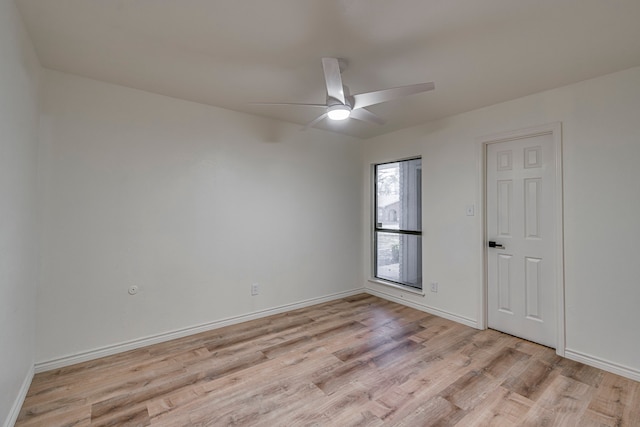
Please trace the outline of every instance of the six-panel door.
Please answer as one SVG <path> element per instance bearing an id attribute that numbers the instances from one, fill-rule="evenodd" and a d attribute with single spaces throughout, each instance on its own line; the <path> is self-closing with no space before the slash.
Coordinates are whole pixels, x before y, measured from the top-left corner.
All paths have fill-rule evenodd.
<path id="1" fill-rule="evenodd" d="M 556 231 L 553 217 L 555 210 L 555 163 L 552 133 L 487 144 L 487 182 L 486 195 L 488 240 L 496 242 L 496 248 L 488 248 L 487 264 L 488 282 L 488 327 L 556 348 L 556 332 L 555 235 Z"/>

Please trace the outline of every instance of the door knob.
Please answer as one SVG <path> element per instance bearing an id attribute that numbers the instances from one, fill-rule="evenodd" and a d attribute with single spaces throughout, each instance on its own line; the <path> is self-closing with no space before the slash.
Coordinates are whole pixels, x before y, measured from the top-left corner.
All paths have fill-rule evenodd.
<path id="1" fill-rule="evenodd" d="M 490 241 L 489 240 L 488 245 L 490 248 L 505 249 L 505 247 L 501 244 L 496 243 L 495 241 Z"/>

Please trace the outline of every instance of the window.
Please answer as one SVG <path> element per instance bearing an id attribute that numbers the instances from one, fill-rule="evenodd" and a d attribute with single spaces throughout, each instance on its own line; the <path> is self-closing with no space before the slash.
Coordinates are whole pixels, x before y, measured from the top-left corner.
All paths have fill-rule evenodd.
<path id="1" fill-rule="evenodd" d="M 383 280 L 415 288 L 422 289 L 421 198 L 421 158 L 374 165 L 374 207 L 375 217 L 373 234 L 374 238 L 374 277 Z"/>

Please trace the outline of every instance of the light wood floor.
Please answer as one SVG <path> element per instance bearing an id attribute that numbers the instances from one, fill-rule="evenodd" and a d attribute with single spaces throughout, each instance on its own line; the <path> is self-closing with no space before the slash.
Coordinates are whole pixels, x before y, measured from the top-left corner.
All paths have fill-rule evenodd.
<path id="1" fill-rule="evenodd" d="M 491 330 L 480 331 L 375 297 L 364 294 L 192 336 L 36 375 L 16 426 L 307 426 L 349 426 L 353 425 L 390 426 L 640 426 L 640 383 L 556 356 L 553 350 Z"/>

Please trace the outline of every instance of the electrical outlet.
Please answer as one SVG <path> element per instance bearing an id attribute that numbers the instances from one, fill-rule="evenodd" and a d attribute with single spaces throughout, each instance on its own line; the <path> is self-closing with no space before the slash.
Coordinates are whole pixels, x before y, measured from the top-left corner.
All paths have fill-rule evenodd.
<path id="1" fill-rule="evenodd" d="M 436 282 L 432 282 L 431 285 L 431 292 L 437 293 L 438 291 L 438 283 Z"/>
<path id="2" fill-rule="evenodd" d="M 251 295 L 254 296 L 255 296 L 259 294 L 259 284 L 257 283 L 253 283 L 251 286 Z"/>

